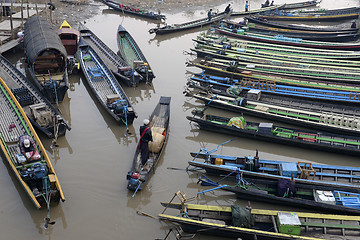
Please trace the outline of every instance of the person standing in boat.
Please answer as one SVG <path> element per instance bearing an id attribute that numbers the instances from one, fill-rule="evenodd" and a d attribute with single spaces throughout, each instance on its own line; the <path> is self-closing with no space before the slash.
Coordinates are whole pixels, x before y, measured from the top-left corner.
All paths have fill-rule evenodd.
<path id="1" fill-rule="evenodd" d="M 208 14 L 208 21 L 211 21 L 212 15 L 212 9 L 209 10 L 207 16 Z"/>
<path id="2" fill-rule="evenodd" d="M 36 148 L 35 143 L 32 138 L 28 135 L 23 135 L 19 137 L 19 147 L 20 151 L 25 157 L 27 162 L 31 161 L 34 157 L 36 152 Z M 31 154 L 26 154 L 26 153 L 30 153 Z"/>
<path id="3" fill-rule="evenodd" d="M 245 12 L 248 12 L 249 10 L 249 4 L 247 0 L 245 3 Z"/>
<path id="4" fill-rule="evenodd" d="M 226 7 L 224 12 L 227 14 L 226 19 L 230 20 L 231 18 L 232 11 L 231 4 L 227 4 L 229 5 Z"/>
<path id="5" fill-rule="evenodd" d="M 152 133 L 150 127 L 149 129 L 148 124 L 151 122 L 147 119 L 144 119 L 143 122 L 144 126 L 140 126 L 140 136 L 139 147 L 141 155 L 141 163 L 143 167 L 146 163 L 149 157 L 149 150 L 148 143 L 149 141 L 153 141 L 152 137 Z"/>
<path id="6" fill-rule="evenodd" d="M 274 6 L 274 1 L 272 1 L 270 5 L 270 6 Z"/>
<path id="7" fill-rule="evenodd" d="M 351 25 L 351 29 L 355 29 L 356 27 L 356 21 L 354 20 Z"/>

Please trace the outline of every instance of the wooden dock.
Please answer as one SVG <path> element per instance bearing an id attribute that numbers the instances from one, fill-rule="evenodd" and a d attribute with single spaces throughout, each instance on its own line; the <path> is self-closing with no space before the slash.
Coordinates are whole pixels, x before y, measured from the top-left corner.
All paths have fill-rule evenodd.
<path id="1" fill-rule="evenodd" d="M 5 7 L 5 6 L 10 7 L 11 11 L 17 11 L 10 16 L 0 16 L 0 55 L 7 51 L 17 46 L 19 42 L 17 38 L 16 33 L 23 30 L 24 22 L 29 18 L 40 13 L 45 10 L 47 5 L 43 4 L 32 4 L 10 3 L 0 3 L 0 6 Z"/>

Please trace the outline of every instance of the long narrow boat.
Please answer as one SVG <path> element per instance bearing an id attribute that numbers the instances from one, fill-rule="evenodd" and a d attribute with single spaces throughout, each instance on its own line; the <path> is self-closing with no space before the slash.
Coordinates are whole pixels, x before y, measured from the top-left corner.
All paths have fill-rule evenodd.
<path id="1" fill-rule="evenodd" d="M 235 31 L 243 30 L 250 33 L 260 34 L 272 36 L 276 36 L 280 35 L 284 37 L 295 38 L 299 38 L 307 40 L 317 41 L 332 42 L 343 42 L 356 41 L 359 37 L 359 33 L 355 31 L 351 31 L 345 32 L 346 31 L 334 32 L 319 32 L 315 30 L 313 31 L 296 30 L 283 28 L 263 26 L 252 23 L 248 24 L 241 24 L 231 21 L 222 21 L 220 25 Z"/>
<path id="2" fill-rule="evenodd" d="M 248 11 L 232 12 L 231 16 L 246 16 L 248 15 L 266 12 L 270 12 L 277 9 L 281 9 L 286 5 L 284 4 L 280 5 L 270 6 L 267 7 L 251 10 Z"/>
<path id="3" fill-rule="evenodd" d="M 190 152 L 193 159 L 187 162 L 196 169 L 200 168 L 205 170 L 207 174 L 218 175 L 231 175 L 235 176 L 239 174 L 247 179 L 247 177 L 267 180 L 273 180 L 284 179 L 291 180 L 295 183 L 301 183 L 311 185 L 315 188 L 318 186 L 325 186 L 344 191 L 348 191 L 360 193 L 360 168 L 354 167 L 317 164 L 304 161 L 294 162 L 287 162 L 276 160 L 269 160 L 259 158 L 257 150 L 255 157 L 249 156 L 242 157 L 234 156 L 230 156 L 219 154 L 213 154 L 208 151 Z"/>
<path id="4" fill-rule="evenodd" d="M 138 146 L 135 152 L 133 163 L 131 170 L 128 172 L 127 177 L 128 183 L 127 187 L 128 189 L 136 192 L 142 190 L 149 178 L 153 172 L 158 162 L 165 147 L 167 142 L 169 129 L 170 111 L 170 105 L 171 97 L 165 97 L 161 96 L 159 102 L 151 115 L 149 119 L 150 120 L 149 127 L 152 133 L 153 141 L 149 143 L 149 152 L 150 150 L 149 158 L 145 165 L 141 167 L 141 155 L 139 151 L 140 147 Z"/>
<path id="5" fill-rule="evenodd" d="M 9 164 L 11 169 L 29 197 L 38 209 L 44 206 L 49 207 L 50 204 L 58 203 L 60 199 L 65 202 L 65 198 L 59 181 L 45 149 L 22 108 L 9 88 L 0 77 L 0 96 L 1 100 L 0 117 L 0 145 L 4 158 Z M 23 165 L 23 158 L 25 158 L 21 153 L 18 145 L 19 137 L 23 135 L 29 135 L 35 143 L 36 150 L 38 154 L 37 159 Z"/>
<path id="6" fill-rule="evenodd" d="M 238 205 L 226 206 L 219 206 L 162 202 L 161 205 L 167 208 L 180 209 L 180 214 L 173 215 L 165 214 L 165 209 L 159 216 L 160 220 L 179 224 L 184 231 L 194 233 L 216 235 L 223 237 L 228 237 L 246 239 L 305 239 L 309 240 L 332 239 L 340 239 L 344 237 L 357 237 L 359 234 L 360 217 L 354 216 L 323 214 L 272 210 L 244 208 Z"/>
<path id="7" fill-rule="evenodd" d="M 277 98 L 282 99 L 288 97 L 292 99 L 292 102 L 294 98 L 303 99 L 310 99 L 320 101 L 340 102 L 350 104 L 355 104 L 360 103 L 360 93 L 355 91 L 333 90 L 322 89 L 307 87 L 288 86 L 288 85 L 277 84 L 271 81 L 251 81 L 232 79 L 225 77 L 220 77 L 209 75 L 203 73 L 199 74 L 194 74 L 188 81 L 187 86 L 190 88 L 196 88 L 205 91 L 217 94 L 228 93 L 232 88 L 235 90 L 240 90 L 238 94 L 232 94 L 236 96 L 243 96 L 253 89 L 259 91 L 253 91 L 253 93 L 257 92 L 259 96 L 262 100 L 269 98 L 269 101 L 276 101 L 274 96 L 280 96 Z M 293 105 L 287 101 L 288 107 Z M 296 103 L 296 105 L 300 105 L 304 103 Z"/>
<path id="8" fill-rule="evenodd" d="M 24 27 L 24 47 L 28 65 L 27 69 L 34 82 L 35 85 L 48 100 L 53 103 L 58 103 L 62 101 L 69 87 L 67 67 L 67 52 L 60 39 L 54 30 L 50 23 L 38 16 L 34 16 L 27 20 Z"/>
<path id="9" fill-rule="evenodd" d="M 210 66 L 199 63 L 194 62 L 187 62 L 187 66 L 200 68 L 204 70 L 208 73 L 227 77 L 232 78 L 236 78 L 240 80 L 252 81 L 253 82 L 270 81 L 287 85 L 303 87 L 314 87 L 314 88 L 339 90 L 344 91 L 359 92 L 360 88 L 356 84 L 332 83 L 325 81 L 306 79 L 293 78 L 281 76 L 276 76 L 271 77 L 267 76 L 267 77 L 255 74 L 250 71 L 240 73 L 231 71 L 231 69 L 227 69 L 227 67 L 218 67 Z"/>
<path id="10" fill-rule="evenodd" d="M 80 38 L 78 54 L 78 59 L 79 61 L 86 80 L 97 99 L 106 111 L 119 123 L 124 123 L 128 128 L 128 125 L 132 124 L 137 115 L 130 103 L 125 93 L 110 70 L 105 65 L 101 59 L 87 42 L 81 38 Z"/>
<path id="11" fill-rule="evenodd" d="M 199 35 L 195 41 L 200 43 L 218 46 L 222 45 L 223 46 L 228 45 L 240 52 L 248 52 L 252 53 L 261 54 L 265 53 L 272 56 L 286 58 L 287 55 L 292 56 L 289 58 L 294 59 L 298 56 L 298 58 L 303 58 L 316 59 L 318 58 L 333 59 L 333 61 L 345 62 L 346 65 L 348 65 L 351 59 L 360 59 L 360 55 L 358 51 L 354 51 L 334 49 L 311 48 L 296 46 L 291 46 L 282 44 L 258 42 L 258 41 L 247 40 L 232 38 L 222 35 L 221 36 L 211 34 L 213 35 Z M 353 66 L 358 66 L 358 61 L 355 61 L 355 65 L 353 62 Z"/>
<path id="12" fill-rule="evenodd" d="M 263 202 L 300 208 L 304 208 L 314 210 L 315 208 L 317 212 L 335 213 L 337 214 L 360 215 L 360 194 L 355 192 L 347 191 L 342 191 L 336 188 L 319 186 L 315 187 L 307 184 L 299 183 L 294 183 L 293 181 L 284 179 L 274 180 L 266 180 L 251 178 L 236 177 L 241 181 L 235 180 L 236 185 L 223 185 L 213 181 L 203 175 L 199 180 L 204 185 L 216 186 L 217 188 L 203 191 L 206 192 L 218 189 L 221 189 L 235 193 L 238 198 Z"/>
<path id="13" fill-rule="evenodd" d="M 191 51 L 196 52 L 198 57 L 208 57 L 231 60 L 236 61 L 239 59 L 249 62 L 258 63 L 264 63 L 274 65 L 278 65 L 295 67 L 312 68 L 324 69 L 326 68 L 333 69 L 337 68 L 342 71 L 360 72 L 360 70 L 357 66 L 359 67 L 360 61 L 350 61 L 340 60 L 321 58 L 310 58 L 293 55 L 285 54 L 287 55 L 275 54 L 269 54 L 265 51 L 247 50 L 239 48 L 233 47 L 230 45 L 221 45 L 209 43 L 197 40 L 198 44 L 196 44 L 195 48 L 190 49 Z"/>
<path id="14" fill-rule="evenodd" d="M 118 11 L 129 14 L 142 17 L 151 19 L 156 20 L 165 20 L 166 18 L 164 15 L 158 14 L 150 11 L 150 12 L 146 10 L 142 10 L 135 7 L 129 6 L 109 0 L 103 0 L 103 3 L 113 9 L 117 11 Z"/>
<path id="15" fill-rule="evenodd" d="M 188 22 L 180 24 L 176 24 L 168 25 L 161 27 L 153 28 L 149 30 L 149 33 L 162 34 L 177 32 L 185 30 L 199 27 L 199 29 L 204 26 L 214 23 L 221 20 L 227 16 L 227 13 L 223 12 L 213 15 L 210 21 L 209 22 L 208 17 Z"/>
<path id="16" fill-rule="evenodd" d="M 237 61 L 233 61 L 218 59 L 214 59 L 210 60 L 201 60 L 200 64 L 216 67 L 225 68 L 233 72 L 241 73 L 245 71 L 250 71 L 262 76 L 270 78 L 274 78 L 276 76 L 293 78 L 294 79 L 312 79 L 321 81 L 325 81 L 345 83 L 349 83 L 358 84 L 360 79 L 360 74 L 355 72 L 345 71 L 337 71 L 333 68 L 321 69 L 284 66 L 271 65 L 269 64 L 249 63 L 242 61 L 244 59 L 240 59 Z"/>
<path id="17" fill-rule="evenodd" d="M 201 92 L 199 93 L 188 93 L 188 95 L 205 102 L 206 106 L 210 106 L 238 113 L 250 115 L 274 121 L 278 121 L 299 126 L 304 127 L 341 134 L 346 134 L 354 136 L 358 136 L 360 132 L 360 119 L 359 108 L 353 108 L 341 105 L 320 103 L 313 100 L 304 100 L 300 101 L 289 98 L 280 97 L 262 96 L 260 91 L 251 91 L 239 96 L 226 96 Z"/>
<path id="18" fill-rule="evenodd" d="M 257 123 L 259 122 L 250 122 L 246 121 L 241 117 L 229 118 L 201 113 L 194 113 L 194 116 L 187 116 L 187 119 L 196 123 L 202 129 L 227 134 L 234 135 L 240 137 L 246 137 L 266 141 L 310 149 L 314 149 L 344 154 L 355 155 L 360 155 L 360 139 L 359 137 L 336 134 L 306 130 L 293 129 L 274 125 L 273 123 L 265 122 Z M 241 127 L 236 127 L 237 125 Z"/>
<path id="19" fill-rule="evenodd" d="M 0 76 L 11 90 L 26 114 L 31 123 L 40 131 L 44 133 L 47 137 L 52 138 L 65 135 L 66 130 L 70 130 L 68 123 L 64 119 L 59 112 L 19 70 L 10 63 L 7 59 L 0 55 Z"/>
<path id="20" fill-rule="evenodd" d="M 280 44 L 294 46 L 313 48 L 325 49 L 340 50 L 345 50 L 360 51 L 360 43 L 354 42 L 356 43 L 339 43 L 333 42 L 331 43 L 327 42 L 315 41 L 303 40 L 300 38 L 290 38 L 278 36 L 279 37 L 271 37 L 266 35 L 256 34 L 245 32 L 239 32 L 239 33 L 231 31 L 230 29 L 226 29 L 216 28 L 216 31 L 221 34 L 226 35 L 237 38 L 254 41 L 269 43 Z"/>
<path id="21" fill-rule="evenodd" d="M 325 14 L 327 13 L 321 14 L 315 14 L 311 15 L 286 13 L 284 15 L 280 14 L 278 15 L 272 14 L 274 15 L 261 15 L 257 16 L 261 19 L 264 19 L 278 21 L 323 21 L 321 22 L 330 21 L 337 21 L 341 20 L 358 19 L 359 17 L 359 13 L 351 13 Z"/>
<path id="22" fill-rule="evenodd" d="M 290 24 L 286 24 L 275 22 L 269 21 L 265 21 L 262 19 L 258 18 L 255 16 L 248 16 L 250 17 L 246 17 L 246 18 L 249 22 L 271 27 L 289 29 L 307 31 L 327 32 L 342 32 L 340 31 L 349 32 L 355 32 L 359 31 L 359 28 L 340 28 L 320 27 L 315 27 L 300 25 Z"/>
<path id="23" fill-rule="evenodd" d="M 84 25 L 80 23 L 79 26 L 80 35 L 93 49 L 101 58 L 104 63 L 120 81 L 124 83 L 128 86 L 137 86 L 142 78 L 129 64 L 118 55 L 114 52 L 93 32 Z"/>
<path id="24" fill-rule="evenodd" d="M 71 27 L 65 19 L 57 31 L 57 33 L 59 36 L 66 50 L 68 55 L 70 55 L 74 56 L 76 52 L 78 47 L 79 35 L 80 35 L 79 31 Z"/>
<path id="25" fill-rule="evenodd" d="M 207 25 L 212 24 L 225 18 L 228 15 L 224 12 L 220 12 L 222 13 L 215 14 L 209 22 L 208 17 L 207 17 L 192 21 L 180 24 L 164 25 L 166 26 L 161 27 L 153 28 L 149 30 L 149 33 L 161 34 L 165 34 L 175 32 L 177 32 L 194 28 L 200 28 Z M 236 16 L 249 15 L 262 12 L 269 11 L 270 11 L 278 8 L 282 6 L 270 6 L 272 7 L 263 8 L 259 9 L 251 10 L 247 12 L 234 12 L 230 15 L 232 16 Z"/>
<path id="26" fill-rule="evenodd" d="M 280 10 L 273 13 L 274 14 L 285 15 L 289 14 L 298 15 L 332 15 L 347 14 L 360 13 L 360 7 L 347 7 L 349 8 L 325 9 L 320 8 L 311 10 L 305 10 L 287 11 L 281 8 Z"/>
<path id="27" fill-rule="evenodd" d="M 321 1 L 314 0 L 310 0 L 308 1 L 292 3 L 288 3 L 284 5 L 281 9 L 285 10 L 296 9 L 302 8 L 313 7 L 320 3 L 322 1 L 320 0 Z"/>
<path id="28" fill-rule="evenodd" d="M 130 66 L 141 75 L 146 83 L 151 83 L 155 76 L 149 64 L 137 43 L 127 30 L 121 25 L 119 25 L 117 35 L 117 41 L 120 55 L 128 64 Z"/>

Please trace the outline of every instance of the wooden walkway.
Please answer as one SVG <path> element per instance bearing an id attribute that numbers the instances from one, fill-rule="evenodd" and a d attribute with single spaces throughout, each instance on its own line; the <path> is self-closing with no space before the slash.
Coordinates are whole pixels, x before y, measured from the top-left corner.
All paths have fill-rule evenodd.
<path id="1" fill-rule="evenodd" d="M 13 11 L 16 10 L 18 11 L 10 17 L 9 16 L 5 17 L 1 16 L 0 19 L 0 55 L 7 51 L 17 46 L 19 42 L 16 38 L 16 33 L 22 30 L 25 21 L 29 18 L 40 13 L 46 9 L 46 4 L 29 4 L 13 3 L 12 5 Z M 0 6 L 7 6 L 11 7 L 11 3 L 2 3 Z"/>

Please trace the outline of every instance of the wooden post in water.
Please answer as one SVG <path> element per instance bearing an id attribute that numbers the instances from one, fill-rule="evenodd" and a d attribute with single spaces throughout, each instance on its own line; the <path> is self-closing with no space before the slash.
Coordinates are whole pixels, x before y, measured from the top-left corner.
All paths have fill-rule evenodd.
<path id="1" fill-rule="evenodd" d="M 35 3 L 36 13 L 38 16 L 38 8 L 37 3 Z"/>
<path id="2" fill-rule="evenodd" d="M 3 1 L 1 1 L 1 21 L 4 15 Z"/>
<path id="3" fill-rule="evenodd" d="M 29 9 L 29 0 L 27 0 L 27 20 L 30 16 Z"/>
<path id="4" fill-rule="evenodd" d="M 13 5 L 13 1 L 11 0 L 11 6 L 9 11 L 10 13 L 10 20 L 11 34 L 11 39 L 14 39 L 14 33 L 13 22 L 12 13 Z"/>
<path id="5" fill-rule="evenodd" d="M 23 16 L 24 18 L 23 13 L 23 6 L 24 0 L 21 0 L 21 27 L 23 27 L 24 23 L 24 19 Z"/>

